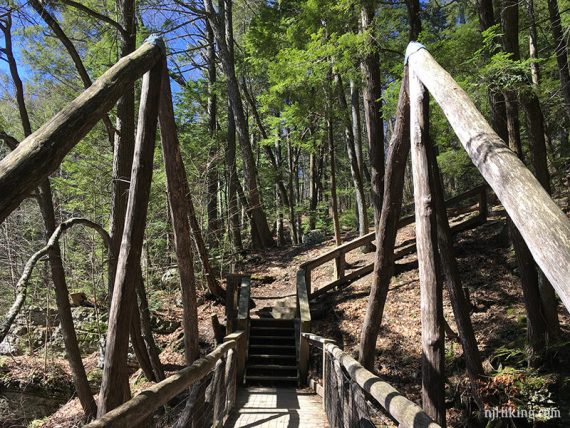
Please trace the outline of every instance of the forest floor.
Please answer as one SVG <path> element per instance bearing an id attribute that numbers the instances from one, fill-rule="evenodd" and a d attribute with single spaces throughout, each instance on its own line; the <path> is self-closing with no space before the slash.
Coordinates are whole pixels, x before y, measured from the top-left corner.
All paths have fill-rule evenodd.
<path id="1" fill-rule="evenodd" d="M 504 212 L 500 206 L 491 208 L 488 223 L 455 236 L 455 248 L 463 285 L 468 289 L 472 306 L 471 318 L 484 362 L 486 378 L 476 386 L 486 407 L 558 408 L 562 410 L 562 419 L 551 421 L 547 426 L 570 426 L 570 418 L 567 409 L 570 405 L 570 315 L 559 306 L 563 345 L 552 350 L 553 358 L 540 370 L 527 369 L 524 359 L 526 319 L 515 257 L 507 235 Z M 416 253 L 397 261 L 399 274 L 393 278 L 377 343 L 376 367 L 378 374 L 412 400 L 420 403 L 421 373 L 421 349 L 420 296 Z M 294 298 L 296 273 L 300 264 L 335 248 L 332 239 L 315 246 L 278 249 L 248 256 L 243 271 L 252 274 L 252 297 L 256 304 L 251 316 L 264 316 L 281 301 Z M 313 319 L 312 332 L 334 340 L 346 351 L 357 357 L 359 337 L 369 295 L 371 275 L 367 275 L 347 286 L 327 294 L 321 319 Z M 465 370 L 461 346 L 457 339 L 447 337 L 445 347 L 446 370 L 448 379 L 446 385 L 446 401 L 448 409 L 448 426 L 477 426 L 477 408 Z M 202 298 L 199 313 L 200 341 L 203 355 L 214 347 L 211 317 L 214 313 L 223 323 L 224 307 L 220 303 Z M 161 358 L 169 374 L 183 367 L 184 361 L 181 345 L 181 328 L 172 333 L 156 337 L 163 350 Z M 76 400 L 72 400 L 36 427 L 70 426 L 79 421 L 80 410 Z M 41 372 L 42 359 L 23 356 L 2 359 L 1 371 L 12 376 L 28 364 L 36 373 Z M 161 300 L 161 307 L 156 312 L 161 318 L 179 320 L 181 313 L 177 293 L 164 292 L 153 298 Z M 314 287 L 318 288 L 333 278 L 334 262 L 330 262 L 313 271 L 312 278 Z M 374 253 L 363 253 L 358 249 L 347 254 L 347 262 L 355 268 L 373 262 Z M 131 384 L 134 391 L 139 391 L 150 385 L 134 366 Z M 84 360 L 96 389 L 98 385 L 95 353 Z M 444 289 L 444 315 L 453 330 L 457 331 L 448 297 Z M 414 238 L 414 225 L 399 230 L 397 242 L 401 244 Z M 67 364 L 62 360 L 49 365 L 56 368 L 60 378 L 69 376 Z M 568 199 L 559 201 L 570 215 Z M 345 242 L 355 237 L 354 233 L 346 233 Z M 525 420 L 516 420 L 516 426 L 525 426 Z M 21 378 L 28 378 L 30 373 L 23 373 Z"/>

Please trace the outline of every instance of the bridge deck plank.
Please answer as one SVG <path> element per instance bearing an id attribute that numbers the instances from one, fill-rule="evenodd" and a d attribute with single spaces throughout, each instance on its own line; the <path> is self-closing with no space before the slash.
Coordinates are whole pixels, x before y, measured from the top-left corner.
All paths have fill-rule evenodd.
<path id="1" fill-rule="evenodd" d="M 300 428 L 304 427 L 317 428 L 328 428 L 328 424 L 323 410 L 321 398 L 310 390 L 291 387 L 278 387 L 274 388 L 260 387 L 249 387 L 239 389 L 235 410 L 230 415 L 224 426 L 227 428 L 240 427 L 277 427 Z"/>

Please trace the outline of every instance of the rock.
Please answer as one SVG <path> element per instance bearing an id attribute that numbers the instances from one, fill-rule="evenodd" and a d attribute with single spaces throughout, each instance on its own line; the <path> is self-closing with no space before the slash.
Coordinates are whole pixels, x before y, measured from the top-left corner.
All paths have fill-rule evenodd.
<path id="1" fill-rule="evenodd" d="M 179 273 L 177 268 L 171 268 L 164 272 L 164 273 L 161 278 L 161 284 L 163 288 L 167 288 L 169 289 L 176 288 L 180 285 L 180 280 Z"/>
<path id="2" fill-rule="evenodd" d="M 0 344 L 0 355 L 8 355 L 15 354 L 17 351 L 16 346 L 15 348 L 14 344 L 7 340 L 7 338 L 1 343 Z"/>
<path id="3" fill-rule="evenodd" d="M 317 245 L 325 241 L 326 237 L 324 231 L 323 231 L 319 229 L 315 229 L 310 231 L 303 235 L 302 239 L 302 243 L 307 246 L 309 247 Z"/>
<path id="4" fill-rule="evenodd" d="M 173 333 L 176 329 L 180 327 L 181 323 L 178 321 L 168 320 L 157 317 L 153 315 L 151 317 L 151 327 L 153 331 L 159 334 L 168 334 Z"/>

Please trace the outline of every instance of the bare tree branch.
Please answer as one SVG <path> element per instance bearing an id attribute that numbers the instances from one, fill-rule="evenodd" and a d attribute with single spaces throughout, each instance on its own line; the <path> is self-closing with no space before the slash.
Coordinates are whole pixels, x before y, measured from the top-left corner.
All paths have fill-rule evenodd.
<path id="1" fill-rule="evenodd" d="M 84 218 L 71 218 L 60 224 L 56 229 L 44 247 L 32 255 L 25 266 L 21 276 L 16 285 L 16 298 L 0 326 L 0 343 L 4 340 L 10 328 L 21 309 L 25 301 L 27 294 L 27 284 L 33 271 L 34 265 L 43 257 L 48 254 L 48 251 L 56 246 L 62 234 L 73 226 L 79 224 L 94 229 L 101 237 L 105 248 L 110 252 L 110 239 L 109 235 L 101 225 Z M 109 254 L 109 260 L 112 258 Z"/>
<path id="2" fill-rule="evenodd" d="M 125 29 L 116 21 L 107 16 L 87 7 L 82 4 L 72 0 L 58 0 L 62 3 L 82 11 L 96 19 L 104 22 L 116 28 L 120 32 L 123 37 L 127 37 L 128 35 Z"/>

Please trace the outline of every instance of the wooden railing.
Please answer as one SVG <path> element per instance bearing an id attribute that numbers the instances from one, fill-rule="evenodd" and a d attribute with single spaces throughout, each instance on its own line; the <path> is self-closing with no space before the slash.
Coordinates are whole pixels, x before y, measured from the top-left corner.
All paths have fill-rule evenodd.
<path id="1" fill-rule="evenodd" d="M 307 347 L 311 346 L 322 350 L 322 362 L 320 366 L 320 384 L 316 382 L 311 382 L 313 387 L 322 398 L 326 415 L 331 428 L 354 426 L 366 426 L 361 424 L 365 419 L 372 424 L 367 403 L 367 397 L 373 398 L 401 427 L 420 428 L 428 427 L 433 428 L 440 427 L 419 406 L 405 397 L 389 384 L 366 369 L 348 354 L 342 351 L 332 340 L 308 333 L 302 333 L 301 338 Z"/>
<path id="2" fill-rule="evenodd" d="M 372 232 L 337 247 L 330 251 L 300 265 L 300 271 L 303 277 L 309 300 L 317 298 L 333 288 L 348 284 L 355 280 L 372 272 L 374 264 L 369 264 L 354 270 L 346 274 L 346 254 L 365 245 L 373 243 L 375 239 L 375 232 Z M 477 215 L 453 226 L 451 231 L 455 233 L 475 227 L 486 222 L 488 213 L 486 186 L 481 185 L 446 200 L 446 207 L 451 208 L 466 200 L 477 197 L 478 201 Z M 322 265 L 334 259 L 336 264 L 336 279 L 322 286 L 318 289 L 312 292 L 312 271 Z M 415 251 L 415 242 L 406 245 L 395 252 L 395 260 Z M 402 228 L 415 222 L 415 215 L 409 215 L 399 220 L 398 228 Z M 408 208 L 414 207 L 411 204 Z"/>
<path id="3" fill-rule="evenodd" d="M 211 419 L 201 426 L 222 427 L 225 418 L 234 407 L 237 387 L 239 368 L 245 366 L 245 354 L 247 347 L 245 340 L 245 332 L 239 331 L 226 336 L 224 343 L 220 345 L 208 355 L 196 361 L 190 366 L 145 390 L 141 392 L 130 400 L 101 417 L 85 426 L 90 428 L 111 427 L 126 427 L 135 426 L 148 420 L 159 407 L 167 404 L 170 400 L 197 384 L 212 372 L 214 372 L 211 394 Z"/>
<path id="4" fill-rule="evenodd" d="M 566 308 L 570 311 L 570 221 L 568 217 L 552 199 L 539 182 L 524 164 L 491 127 L 465 92 L 455 81 L 435 60 L 422 44 L 411 42 L 407 48 L 406 59 L 410 73 L 410 96 L 411 114 L 423 115 L 422 121 L 429 123 L 426 111 L 422 111 L 419 102 L 414 103 L 413 96 L 422 101 L 424 96 L 422 92 L 429 92 L 441 108 L 444 114 L 473 163 L 496 194 L 515 226 L 519 230 L 535 260 L 562 300 Z M 421 126 L 412 122 L 412 145 L 416 143 L 414 139 L 420 139 Z"/>

